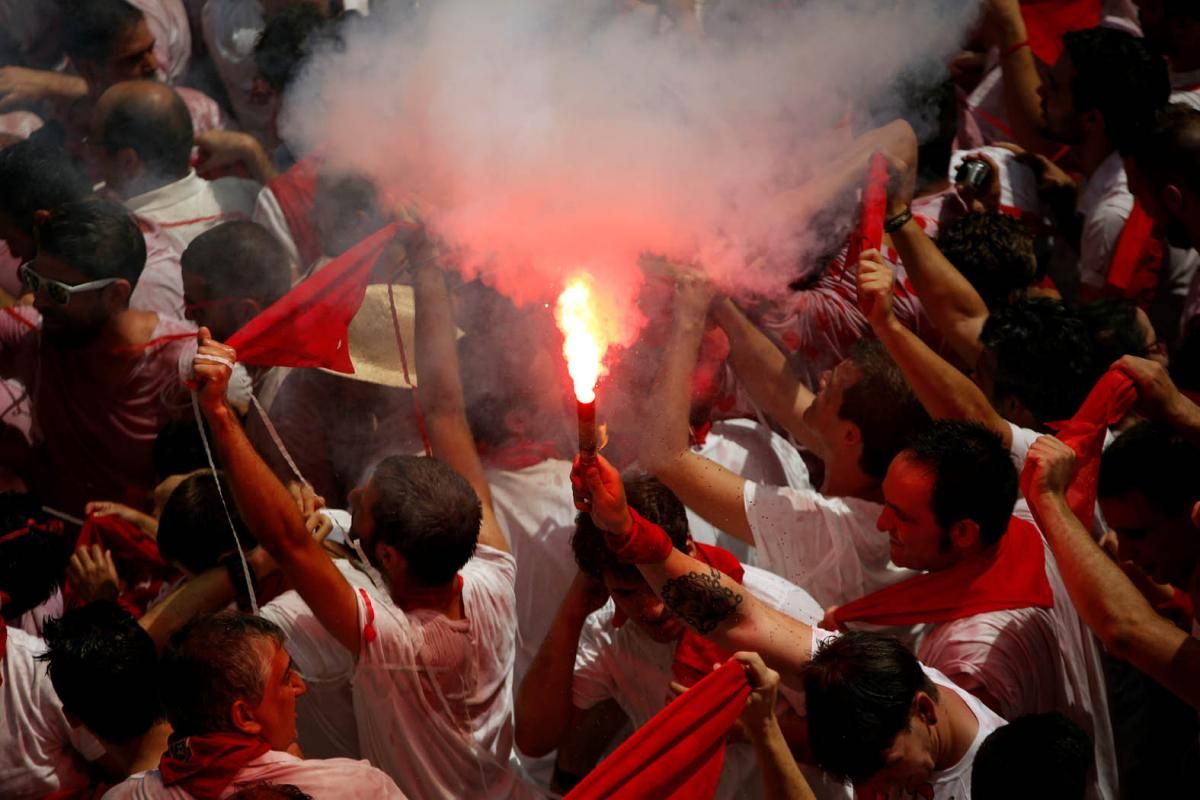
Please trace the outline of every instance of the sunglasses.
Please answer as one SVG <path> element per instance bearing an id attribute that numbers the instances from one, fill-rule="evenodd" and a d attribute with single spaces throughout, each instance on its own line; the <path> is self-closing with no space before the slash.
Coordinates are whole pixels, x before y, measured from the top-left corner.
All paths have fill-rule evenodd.
<path id="1" fill-rule="evenodd" d="M 43 277 L 31 268 L 29 261 L 20 265 L 18 269 L 18 274 L 24 285 L 28 287 L 31 292 L 36 293 L 44 288 L 48 296 L 55 302 L 64 306 L 68 305 L 72 295 L 78 293 L 99 290 L 116 282 L 120 278 L 110 278 L 87 282 L 73 286 Z"/>

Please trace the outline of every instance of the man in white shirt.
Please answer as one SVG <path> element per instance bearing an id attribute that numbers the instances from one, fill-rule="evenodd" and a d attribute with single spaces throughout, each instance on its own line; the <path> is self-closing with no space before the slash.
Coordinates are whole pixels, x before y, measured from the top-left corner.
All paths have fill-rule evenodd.
<path id="1" fill-rule="evenodd" d="M 620 563 L 606 548 L 602 534 L 585 514 L 580 516 L 570 544 L 580 571 L 560 608 L 549 635 L 521 685 L 516 708 L 517 740 L 522 752 L 537 756 L 565 746 L 570 764 L 560 764 L 560 774 L 592 767 L 583 756 L 572 758 L 582 736 L 593 757 L 608 745 L 613 733 L 627 721 L 640 728 L 671 701 L 671 682 L 687 685 L 696 679 L 679 658 L 686 627 L 664 606 L 634 567 Z M 679 500 L 654 478 L 634 474 L 623 479 L 630 505 L 671 533 L 673 546 L 702 560 L 715 549 L 692 542 L 685 511 Z M 815 625 L 822 608 L 804 591 L 773 574 L 748 566 L 744 568 L 743 585 L 761 601 L 790 616 Z M 728 750 L 717 797 L 752 796 L 759 792 L 752 751 L 743 744 Z M 587 712 L 614 700 L 620 713 L 604 715 L 614 726 L 600 731 L 581 722 L 595 717 Z M 611 600 L 593 615 L 587 613 L 606 596 Z"/>
<path id="2" fill-rule="evenodd" d="M 347 794 L 403 800 L 404 796 L 389 777 L 366 762 L 343 759 L 301 759 L 291 753 L 296 741 L 296 700 L 306 689 L 283 645 L 283 632 L 268 620 L 232 611 L 193 619 L 174 636 L 160 663 L 161 696 L 174 733 L 157 769 L 134 774 L 104 794 L 107 799 L 146 798 L 227 797 L 246 784 L 267 781 L 295 785 L 308 794 L 318 796 Z"/>
<path id="3" fill-rule="evenodd" d="M 417 309 L 416 358 L 421 402 L 433 454 L 444 460 L 397 456 L 383 460 L 363 489 L 355 490 L 351 537 L 387 582 L 391 602 L 347 582 L 308 531 L 289 493 L 254 451 L 223 396 L 237 354 L 210 339 L 202 344 L 195 368 L 203 406 L 216 447 L 246 521 L 319 621 L 354 657 L 353 698 L 362 753 L 394 778 L 405 793 L 414 798 L 509 797 L 523 793 L 508 764 L 512 748 L 511 675 L 515 646 L 515 564 L 493 514 L 489 489 L 464 415 L 452 316 L 444 278 L 432 259 L 418 259 L 414 279 Z"/>
<path id="4" fill-rule="evenodd" d="M 650 402 L 659 417 L 644 437 L 639 461 L 674 492 L 689 508 L 723 531 L 755 546 L 758 563 L 808 591 L 821 605 L 835 605 L 903 579 L 911 573 L 891 565 L 885 543 L 874 527 L 881 509 L 879 482 L 904 439 L 927 419 L 893 364 L 877 345 L 865 342 L 824 378 L 816 395 L 790 375 L 783 354 L 724 297 L 715 301 L 711 312 L 730 338 L 732 363 L 739 379 L 765 412 L 800 442 L 822 458 L 826 470 L 821 488 L 791 489 L 752 483 L 688 449 L 689 384 L 710 300 L 708 290 L 685 281 L 676 292 L 675 313 L 664 365 Z"/>
<path id="5" fill-rule="evenodd" d="M 180 95 L 166 85 L 150 81 L 130 81 L 114 85 L 101 96 L 93 112 L 91 131 L 91 156 L 108 190 L 116 193 L 135 214 L 151 220 L 170 235 L 181 252 L 197 235 L 225 221 L 249 218 L 260 187 L 256 182 L 230 176 L 211 181 L 200 178 L 189 165 L 194 138 L 192 124 Z"/>

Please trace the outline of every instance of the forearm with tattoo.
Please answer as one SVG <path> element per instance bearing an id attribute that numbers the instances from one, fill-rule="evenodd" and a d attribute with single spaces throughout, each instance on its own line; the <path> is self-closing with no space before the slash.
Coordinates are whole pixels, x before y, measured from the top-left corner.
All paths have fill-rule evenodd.
<path id="1" fill-rule="evenodd" d="M 677 616 L 701 634 L 707 634 L 715 630 L 721 623 L 734 614 L 743 600 L 744 596 L 721 584 L 721 572 L 712 567 L 708 573 L 692 572 L 665 581 L 662 587 L 661 597 L 666 606 Z"/>

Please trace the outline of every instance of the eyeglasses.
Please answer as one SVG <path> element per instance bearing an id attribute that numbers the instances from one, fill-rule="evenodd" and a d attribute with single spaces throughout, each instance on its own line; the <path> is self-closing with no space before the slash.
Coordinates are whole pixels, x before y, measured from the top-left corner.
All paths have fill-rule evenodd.
<path id="1" fill-rule="evenodd" d="M 120 278 L 108 278 L 75 285 L 71 285 L 43 277 L 32 269 L 28 261 L 19 266 L 18 273 L 21 280 L 30 291 L 36 293 L 44 287 L 48 296 L 55 302 L 64 306 L 68 305 L 73 294 L 101 289 L 116 282 Z"/>

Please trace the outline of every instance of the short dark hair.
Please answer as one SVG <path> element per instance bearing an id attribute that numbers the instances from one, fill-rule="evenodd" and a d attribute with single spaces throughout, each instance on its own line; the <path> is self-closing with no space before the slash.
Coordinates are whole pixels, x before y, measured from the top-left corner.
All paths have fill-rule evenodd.
<path id="1" fill-rule="evenodd" d="M 649 521 L 663 528 L 678 551 L 686 552 L 689 534 L 688 520 L 685 507 L 676 495 L 658 479 L 644 473 L 628 472 L 622 475 L 628 506 Z M 582 572 L 600 581 L 606 573 L 628 578 L 640 575 L 636 567 L 619 561 L 605 542 L 604 532 L 597 527 L 588 513 L 579 513 L 576 518 L 576 525 L 571 544 L 576 563 Z"/>
<path id="2" fill-rule="evenodd" d="M 248 298 L 255 301 L 262 310 L 287 293 L 291 286 L 291 266 L 286 248 L 275 235 L 259 224 L 242 219 L 223 223 L 199 235 L 188 245 L 181 258 L 182 271 L 203 279 L 210 295 L 215 299 L 229 299 Z"/>
<path id="3" fill-rule="evenodd" d="M 1009 451 L 996 433 L 977 423 L 958 421 L 937 421 L 916 437 L 902 456 L 930 470 L 935 480 L 931 503 L 934 516 L 944 530 L 961 520 L 973 520 L 979 525 L 981 539 L 987 544 L 994 544 L 1006 532 L 1019 492 L 1019 476 Z"/>
<path id="4" fill-rule="evenodd" d="M 1093 345 L 1093 361 L 1097 364 L 1111 364 L 1125 355 L 1144 357 L 1148 349 L 1145 334 L 1138 321 L 1137 306 L 1132 302 L 1118 298 L 1104 298 L 1079 306 L 1079 313 L 1091 336 Z"/>
<path id="5" fill-rule="evenodd" d="M 257 540 L 247 528 L 232 500 L 232 494 L 224 475 L 219 473 L 220 491 L 211 469 L 188 477 L 173 490 L 163 507 L 158 526 L 157 545 L 163 558 L 178 563 L 194 575 L 219 565 L 222 557 L 236 551 L 237 545 L 225 514 L 220 492 L 224 493 L 238 538 L 245 551 L 257 546 Z"/>
<path id="6" fill-rule="evenodd" d="M 1018 293 L 1026 289 L 1034 281 L 1037 269 L 1033 238 L 1020 221 L 1006 214 L 995 212 L 969 213 L 940 227 L 936 244 L 945 256 L 976 290 L 989 309 L 1006 304 Z"/>
<path id="7" fill-rule="evenodd" d="M 125 0 L 65 0 L 61 22 L 63 49 L 73 62 L 77 64 L 84 61 L 96 63 L 107 61 L 111 56 L 115 41 L 130 28 L 144 19 L 143 12 Z"/>
<path id="8" fill-rule="evenodd" d="M 1200 192 L 1200 110 L 1184 104 L 1177 103 L 1166 106 L 1159 114 L 1144 135 L 1138 138 L 1130 150 L 1130 154 L 1137 168 L 1153 184 L 1160 187 L 1168 183 L 1176 183 L 1195 192 Z"/>
<path id="9" fill-rule="evenodd" d="M 1135 140 L 1152 122 L 1156 113 L 1168 103 L 1171 89 L 1166 61 L 1150 49 L 1142 39 L 1127 32 L 1105 27 L 1065 33 L 1062 37 L 1064 53 L 1069 55 L 1077 73 L 1070 88 L 1074 108 L 1077 112 L 1098 111 L 1103 119 L 1106 133 L 1115 146 L 1122 148 Z"/>
<path id="10" fill-rule="evenodd" d="M 377 465 L 371 479 L 377 488 L 376 501 L 371 509 L 376 539 L 395 548 L 406 559 L 409 576 L 418 583 L 428 586 L 446 585 L 475 553 L 482 517 L 482 508 L 478 495 L 468 482 L 444 462 L 432 457 L 390 456 Z"/>
<path id="11" fill-rule="evenodd" d="M 242 699 L 253 705 L 261 701 L 267 676 L 267 668 L 254 640 L 270 640 L 283 647 L 286 635 L 274 622 L 258 616 L 228 611 L 194 618 L 174 634 L 162 658 L 159 684 L 163 704 L 176 736 L 183 737 L 234 730 L 230 712 L 235 701 Z"/>
<path id="12" fill-rule="evenodd" d="M 0 150 L 0 210 L 9 215 L 18 226 L 31 234 L 34 228 L 34 213 L 40 210 L 51 210 L 68 203 L 84 199 L 91 194 L 91 186 L 64 149 L 50 143 L 30 139 L 22 141 Z"/>
<path id="13" fill-rule="evenodd" d="M 1143 496 L 1154 509 L 1171 516 L 1189 513 L 1194 503 L 1200 499 L 1200 450 L 1187 442 L 1168 426 L 1152 421 L 1141 421 L 1117 437 L 1102 455 L 1098 483 L 1098 497 L 1115 499 L 1133 493 Z"/>
<path id="14" fill-rule="evenodd" d="M 868 476 L 883 479 L 894 456 L 905 447 L 914 435 L 930 422 L 928 414 L 908 384 L 903 374 L 878 339 L 864 339 L 854 343 L 849 358 L 860 372 L 859 380 L 844 391 L 838 416 L 856 425 L 861 432 L 862 450 L 859 466 Z"/>
<path id="15" fill-rule="evenodd" d="M 173 475 L 185 475 L 209 467 L 208 456 L 200 430 L 195 419 L 175 419 L 169 421 L 162 429 L 155 438 L 152 450 L 152 457 L 156 479 L 160 482 Z M 218 467 L 222 466 L 217 452 L 213 452 L 212 455 Z M 204 436 L 211 438 L 207 422 L 204 422 Z"/>
<path id="16" fill-rule="evenodd" d="M 96 735 L 110 742 L 123 743 L 144 735 L 163 715 L 155 685 L 157 677 L 157 655 L 153 640 L 129 613 L 110 601 L 97 601 L 69 611 L 60 618 L 46 621 L 43 634 L 48 650 L 38 658 L 48 663 L 48 674 L 65 710 L 78 717 Z"/>
<path id="17" fill-rule="evenodd" d="M 971 792 L 972 800 L 1008 800 L 1017 796 L 1027 800 L 1084 800 L 1089 782 L 1089 774 L 1094 762 L 1094 749 L 1089 737 L 1078 725 L 1059 713 L 1025 715 L 993 731 L 980 746 L 973 761 Z M 1036 775 L 1038 780 L 1030 781 L 1030 775 Z"/>
<path id="18" fill-rule="evenodd" d="M 191 115 L 181 97 L 171 88 L 153 81 L 134 81 L 129 84 L 145 84 L 160 92 L 169 93 L 170 100 L 164 104 L 133 93 L 126 94 L 120 103 L 114 104 L 103 119 L 101 143 L 110 154 L 125 149 L 132 149 L 144 165 L 154 172 L 166 177 L 178 177 L 188 172 L 194 143 L 194 130 Z"/>
<path id="19" fill-rule="evenodd" d="M 805 692 L 811 746 L 817 765 L 838 779 L 862 783 L 885 767 L 884 755 L 899 734 L 909 729 L 914 700 L 918 692 L 924 692 L 936 700 L 938 691 L 915 656 L 894 637 L 868 632 L 852 631 L 824 642 L 802 673 Z"/>
<path id="20" fill-rule="evenodd" d="M 268 17 L 255 45 L 254 58 L 259 75 L 276 93 L 286 91 L 321 41 L 338 42 L 329 21 L 314 4 L 296 3 L 281 9 Z"/>
<path id="21" fill-rule="evenodd" d="M 89 198 L 60 206 L 52 211 L 48 219 L 38 224 L 35 234 L 39 249 L 59 257 L 90 280 L 113 278 L 124 279 L 135 286 L 146 263 L 146 245 L 142 234 L 128 211 L 116 203 L 100 198 Z"/>
<path id="22" fill-rule="evenodd" d="M 0 590 L 9 596 L 2 609 L 4 620 L 14 620 L 48 600 L 61 583 L 74 543 L 42 509 L 40 500 L 31 495 L 4 491 L 0 496 L 0 536 L 31 526 L 31 522 L 40 528 L 0 543 Z"/>
<path id="23" fill-rule="evenodd" d="M 995 361 L 993 399 L 998 401 L 1010 396 L 1017 397 L 1040 424 L 1068 419 L 1077 411 L 1099 376 L 1092 353 L 1091 336 L 1077 311 L 1054 299 L 1042 298 L 1020 298 L 1012 303 L 993 310 L 984 325 L 979 339 Z"/>

